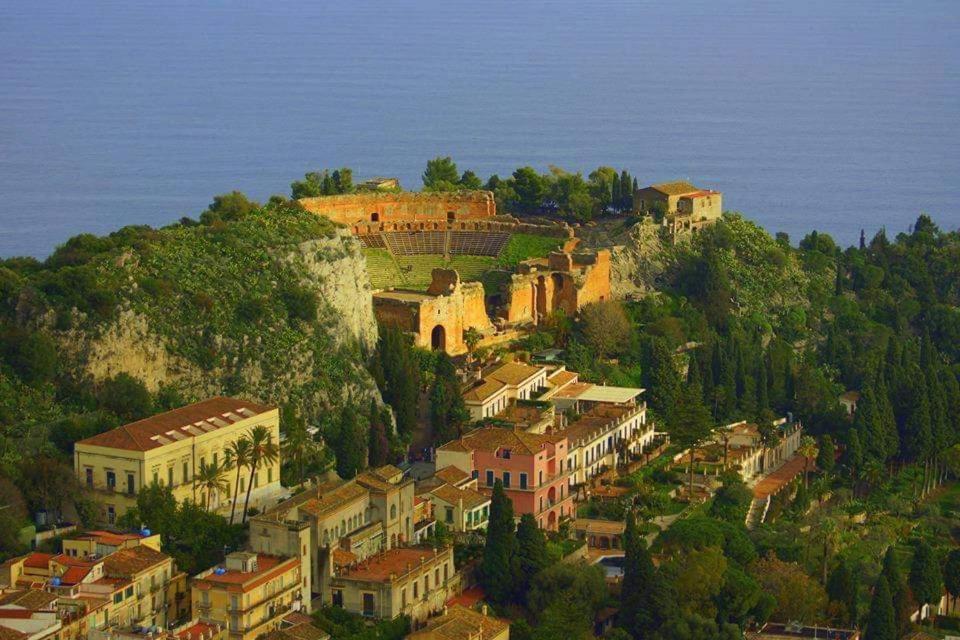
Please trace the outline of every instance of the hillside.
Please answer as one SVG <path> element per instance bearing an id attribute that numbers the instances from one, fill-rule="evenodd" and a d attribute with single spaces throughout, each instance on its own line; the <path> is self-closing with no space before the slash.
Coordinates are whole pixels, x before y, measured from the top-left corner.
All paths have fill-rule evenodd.
<path id="1" fill-rule="evenodd" d="M 23 395 L 22 384 L 39 397 L 55 396 L 53 415 L 92 410 L 105 399 L 90 400 L 106 381 L 125 373 L 142 382 L 154 394 L 187 402 L 216 394 L 229 394 L 271 403 L 295 403 L 309 420 L 317 420 L 327 409 L 342 406 L 348 397 L 379 396 L 362 363 L 376 342 L 377 331 L 371 305 L 366 267 L 357 241 L 327 220 L 280 203 L 229 219 L 176 225 L 161 230 L 126 228 L 102 239 L 87 235 L 74 238 L 42 264 L 23 259 L 7 260 L 0 268 L 0 319 L 5 359 L 5 395 Z M 0 401 L 8 421 L 15 422 L 24 414 L 14 396 Z"/>

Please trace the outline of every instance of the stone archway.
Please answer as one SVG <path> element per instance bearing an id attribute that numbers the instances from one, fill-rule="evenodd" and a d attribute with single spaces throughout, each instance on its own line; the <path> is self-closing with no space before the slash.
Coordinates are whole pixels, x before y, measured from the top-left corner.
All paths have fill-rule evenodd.
<path id="1" fill-rule="evenodd" d="M 551 305 L 550 303 L 549 311 L 554 311 L 563 307 L 564 283 L 564 276 L 559 273 L 555 272 L 551 274 L 550 279 L 552 286 Z"/>
<path id="2" fill-rule="evenodd" d="M 443 325 L 436 325 L 431 332 L 431 349 L 437 351 L 446 351 L 446 331 Z"/>
<path id="3" fill-rule="evenodd" d="M 378 212 L 374 212 L 370 214 L 370 218 L 371 222 L 379 222 L 380 220 L 380 216 Z"/>

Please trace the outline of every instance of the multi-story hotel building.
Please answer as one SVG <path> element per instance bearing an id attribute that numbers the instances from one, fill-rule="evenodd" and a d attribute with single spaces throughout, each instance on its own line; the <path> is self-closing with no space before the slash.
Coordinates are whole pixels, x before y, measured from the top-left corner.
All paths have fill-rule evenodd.
<path id="1" fill-rule="evenodd" d="M 225 450 L 229 444 L 249 433 L 252 428 L 262 425 L 268 428 L 275 443 L 279 443 L 279 416 L 277 408 L 225 397 L 216 397 L 131 423 L 77 442 L 74 449 L 75 472 L 81 484 L 94 492 L 102 506 L 102 520 L 111 523 L 135 503 L 137 494 L 142 487 L 155 483 L 171 487 L 179 502 L 188 499 L 204 505 L 208 504 L 222 512 L 229 511 L 235 498 L 243 504 L 249 483 L 253 483 L 249 506 L 261 508 L 272 503 L 281 493 L 279 460 L 272 464 L 260 466 L 252 479 L 248 469 L 240 468 L 239 492 L 232 496 L 236 470 L 229 474 L 230 488 L 223 494 L 208 496 L 193 481 L 203 464 L 223 464 L 226 457 Z"/>
<path id="2" fill-rule="evenodd" d="M 513 505 L 516 517 L 528 513 L 533 514 L 541 527 L 552 530 L 556 529 L 561 518 L 572 517 L 574 510 L 573 500 L 568 488 L 569 469 L 567 465 L 568 441 L 563 434 L 537 434 L 496 427 L 482 427 L 438 448 L 436 460 L 437 467 L 455 466 L 477 478 L 480 492 L 490 494 L 496 480 L 500 480 Z"/>

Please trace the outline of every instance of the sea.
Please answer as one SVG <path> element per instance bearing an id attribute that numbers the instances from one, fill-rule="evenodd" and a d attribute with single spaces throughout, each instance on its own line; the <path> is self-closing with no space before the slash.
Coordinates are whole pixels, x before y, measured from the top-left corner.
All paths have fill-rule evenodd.
<path id="1" fill-rule="evenodd" d="M 396 176 L 407 189 L 418 189 L 426 160 L 446 155 L 484 177 L 528 165 L 546 171 L 550 165 L 587 174 L 600 164 L 628 170 L 643 184 L 683 178 L 723 192 L 725 205 L 796 241 L 813 228 L 831 234 L 842 244 L 856 243 L 861 231 L 905 232 L 922 211 L 948 230 L 960 224 L 960 0 L 341 0 L 0 0 L 0 256 L 46 256 L 59 244 L 81 231 L 102 234 L 132 223 L 159 226 L 202 212 L 215 194 L 237 189 L 258 200 L 289 191 L 289 183 L 309 170 L 350 166 L 357 177 Z"/>

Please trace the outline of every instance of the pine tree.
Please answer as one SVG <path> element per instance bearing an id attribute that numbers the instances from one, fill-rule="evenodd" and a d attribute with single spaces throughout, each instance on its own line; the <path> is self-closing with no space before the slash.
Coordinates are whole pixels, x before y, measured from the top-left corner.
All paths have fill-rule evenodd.
<path id="1" fill-rule="evenodd" d="M 341 411 L 339 423 L 336 427 L 336 433 L 327 438 L 335 454 L 337 472 L 340 477 L 346 479 L 355 477 L 357 473 L 365 467 L 367 432 L 358 412 L 352 406 L 348 405 Z"/>
<path id="2" fill-rule="evenodd" d="M 631 178 L 630 174 L 626 170 L 622 170 L 620 175 L 621 193 L 621 199 L 619 203 L 619 207 L 621 211 L 631 211 L 633 207 L 633 193 L 636 189 L 635 182 Z"/>
<path id="3" fill-rule="evenodd" d="M 943 591 L 943 578 L 939 564 L 933 550 L 927 542 L 920 542 L 915 551 L 909 572 L 909 585 L 916 600 L 920 605 L 937 603 L 941 599 Z"/>
<path id="4" fill-rule="evenodd" d="M 613 209 L 617 211 L 621 210 L 622 199 L 621 188 L 621 180 L 619 174 L 614 173 L 612 178 L 611 195 L 611 204 Z"/>
<path id="5" fill-rule="evenodd" d="M 756 407 L 758 413 L 771 408 L 769 397 L 769 386 L 765 358 L 760 358 L 757 368 L 757 377 L 756 384 L 757 396 Z"/>
<path id="6" fill-rule="evenodd" d="M 701 390 L 698 384 L 687 385 L 686 392 L 682 398 L 678 398 L 677 404 L 671 413 L 668 429 L 672 442 L 684 449 L 689 449 L 689 488 L 692 497 L 695 452 L 698 445 L 710 435 L 713 425 L 713 420 L 709 411 L 703 403 Z"/>
<path id="7" fill-rule="evenodd" d="M 492 492 L 490 514 L 487 530 L 485 547 L 480 567 L 480 580 L 486 594 L 493 602 L 500 604 L 508 603 L 515 592 L 513 581 L 516 572 L 514 568 L 517 542 L 515 534 L 513 507 L 503 488 L 501 480 L 497 479 Z"/>
<path id="8" fill-rule="evenodd" d="M 516 535 L 517 543 L 516 562 L 517 574 L 515 578 L 515 584 L 517 588 L 516 596 L 518 601 L 522 601 L 529 587 L 531 579 L 550 563 L 546 548 L 546 538 L 532 514 L 526 513 L 521 516 Z"/>
<path id="9" fill-rule="evenodd" d="M 824 434 L 820 440 L 818 453 L 816 461 L 816 466 L 824 472 L 828 474 L 832 472 L 835 466 L 836 450 L 832 437 L 828 434 Z"/>
<path id="10" fill-rule="evenodd" d="M 866 625 L 865 640 L 894 640 L 898 639 L 897 627 L 890 588 L 885 577 L 881 575 L 875 586 L 873 597 L 870 604 Z"/>

